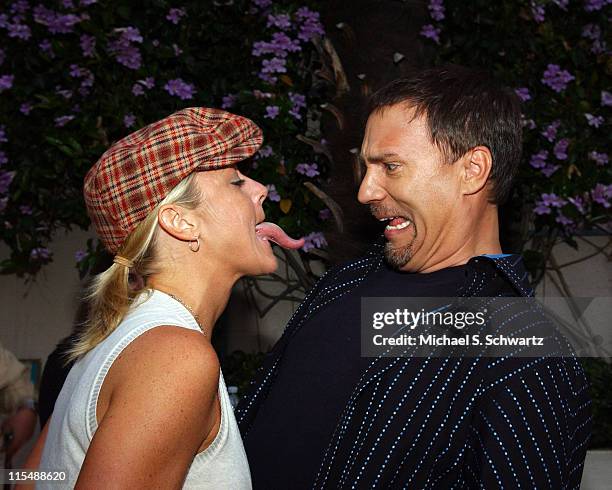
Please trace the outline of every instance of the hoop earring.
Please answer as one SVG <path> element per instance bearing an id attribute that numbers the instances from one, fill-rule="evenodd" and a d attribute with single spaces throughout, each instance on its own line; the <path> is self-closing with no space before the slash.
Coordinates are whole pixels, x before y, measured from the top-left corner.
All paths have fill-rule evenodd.
<path id="1" fill-rule="evenodd" d="M 199 237 L 195 237 L 195 239 L 189 242 L 189 247 L 192 252 L 198 252 L 200 247 Z M 194 242 L 196 243 L 195 247 L 191 247 Z"/>

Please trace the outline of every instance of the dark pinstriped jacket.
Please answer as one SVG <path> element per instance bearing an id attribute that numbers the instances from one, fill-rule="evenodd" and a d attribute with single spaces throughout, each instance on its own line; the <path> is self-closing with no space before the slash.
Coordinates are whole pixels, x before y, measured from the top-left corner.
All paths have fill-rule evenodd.
<path id="1" fill-rule="evenodd" d="M 297 482 L 293 488 L 413 488 L 417 489 L 484 488 L 579 489 L 591 424 L 590 403 L 586 378 L 578 360 L 572 357 L 506 358 L 436 358 L 380 357 L 372 361 L 353 390 L 339 419 L 326 451 L 321 457 L 320 469 L 311 482 Z M 271 390 L 287 345 L 299 329 L 308 327 L 308 319 L 333 301 L 340 299 L 382 265 L 382 247 L 378 244 L 367 256 L 331 270 L 315 285 L 290 320 L 281 338 L 270 353 L 235 413 L 243 436 L 248 439 L 249 428 L 257 422 L 258 408 Z M 505 297 L 510 283 L 515 296 L 533 296 L 520 255 L 501 254 L 496 256 L 480 256 L 470 259 L 471 271 L 462 291 L 462 296 Z M 510 328 L 519 321 L 521 330 L 528 336 L 529 327 L 520 316 L 510 314 L 506 321 Z"/>

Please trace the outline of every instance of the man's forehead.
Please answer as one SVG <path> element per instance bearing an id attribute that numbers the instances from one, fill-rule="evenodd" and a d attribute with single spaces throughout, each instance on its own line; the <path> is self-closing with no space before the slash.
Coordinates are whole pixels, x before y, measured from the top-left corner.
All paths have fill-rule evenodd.
<path id="1" fill-rule="evenodd" d="M 408 108 L 398 104 L 398 105 L 380 109 L 371 114 L 368 120 L 362 144 L 360 158 L 369 161 L 378 161 L 399 158 L 410 152 L 410 148 L 429 141 L 429 134 L 426 123 L 421 116 L 415 116 L 414 108 Z"/>

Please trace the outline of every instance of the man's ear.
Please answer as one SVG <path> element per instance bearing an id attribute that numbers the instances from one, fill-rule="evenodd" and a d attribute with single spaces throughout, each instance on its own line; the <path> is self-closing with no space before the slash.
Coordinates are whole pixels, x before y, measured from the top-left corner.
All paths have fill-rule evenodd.
<path id="1" fill-rule="evenodd" d="M 492 156 L 490 150 L 484 146 L 477 146 L 467 152 L 461 160 L 463 166 L 462 177 L 462 189 L 464 194 L 469 195 L 477 193 L 484 188 L 488 181 L 492 168 Z"/>
<path id="2" fill-rule="evenodd" d="M 195 224 L 193 219 L 193 215 L 183 208 L 174 204 L 167 204 L 161 206 L 158 211 L 158 222 L 161 228 L 170 235 L 182 241 L 192 241 L 197 234 Z"/>

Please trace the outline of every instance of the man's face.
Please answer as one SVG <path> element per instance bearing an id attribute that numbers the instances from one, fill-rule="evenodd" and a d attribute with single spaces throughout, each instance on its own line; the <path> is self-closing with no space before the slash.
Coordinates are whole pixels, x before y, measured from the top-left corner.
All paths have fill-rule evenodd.
<path id="1" fill-rule="evenodd" d="M 385 254 L 388 262 L 394 267 L 405 271 L 418 272 L 433 266 L 455 252 L 466 237 L 461 237 L 461 207 L 465 205 L 460 188 L 461 176 L 461 165 L 444 163 L 443 156 L 439 149 L 432 143 L 424 116 L 413 118 L 414 110 L 403 104 L 398 104 L 373 113 L 369 116 L 361 151 L 361 155 L 366 167 L 366 174 L 359 189 L 358 198 L 361 203 L 370 205 L 372 214 L 378 219 L 386 219 L 385 236 L 387 240 Z"/>

